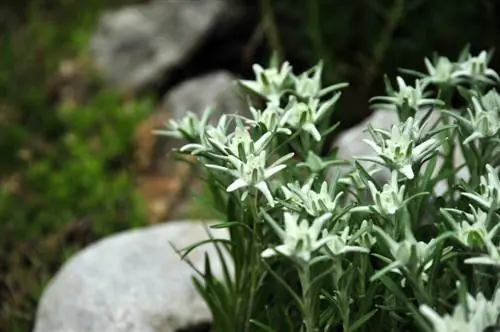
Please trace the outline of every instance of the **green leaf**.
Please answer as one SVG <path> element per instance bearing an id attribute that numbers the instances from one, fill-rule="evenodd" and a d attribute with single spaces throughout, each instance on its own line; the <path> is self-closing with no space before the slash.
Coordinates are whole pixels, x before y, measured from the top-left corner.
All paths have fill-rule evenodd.
<path id="1" fill-rule="evenodd" d="M 395 269 L 403 265 L 398 261 L 393 261 L 393 262 L 383 268 L 370 277 L 370 281 L 373 282 L 379 279 L 385 275 L 386 273 L 390 272 Z"/>
<path id="2" fill-rule="evenodd" d="M 274 330 L 268 326 L 262 323 L 257 321 L 258 320 L 250 319 L 250 323 L 258 327 L 264 331 L 269 332 L 275 332 L 275 330 Z"/>
<path id="3" fill-rule="evenodd" d="M 363 327 L 363 326 L 367 321 L 371 319 L 371 318 L 378 310 L 379 309 L 375 309 L 364 315 L 353 324 L 350 326 L 348 331 L 345 332 L 354 332 L 359 329 Z"/>

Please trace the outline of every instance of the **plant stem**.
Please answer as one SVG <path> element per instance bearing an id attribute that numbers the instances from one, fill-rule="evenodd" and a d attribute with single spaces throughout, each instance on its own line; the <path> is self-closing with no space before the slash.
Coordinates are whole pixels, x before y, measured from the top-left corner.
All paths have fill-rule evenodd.
<path id="1" fill-rule="evenodd" d="M 314 306 L 314 300 L 311 295 L 310 272 L 310 265 L 306 262 L 302 262 L 299 271 L 299 275 L 301 284 L 303 301 L 303 305 L 302 310 L 306 332 L 312 332 L 316 331 L 315 329 Z"/>
<path id="2" fill-rule="evenodd" d="M 252 216 L 252 221 L 253 237 L 248 241 L 251 241 L 249 246 L 250 260 L 251 276 L 249 292 L 249 298 L 246 316 L 245 328 L 245 332 L 248 332 L 250 328 L 250 320 L 252 315 L 255 296 L 257 289 L 256 288 L 258 266 L 260 266 L 259 261 L 259 249 L 257 244 L 258 232 L 257 225 L 258 227 L 258 191 L 254 191 L 253 200 L 252 198 L 250 207 Z"/>

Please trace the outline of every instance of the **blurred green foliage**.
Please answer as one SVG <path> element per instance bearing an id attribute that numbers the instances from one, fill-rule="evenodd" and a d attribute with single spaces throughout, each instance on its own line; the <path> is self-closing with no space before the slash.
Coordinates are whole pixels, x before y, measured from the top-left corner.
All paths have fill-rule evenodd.
<path id="1" fill-rule="evenodd" d="M 46 283 L 69 255 L 91 242 L 105 235 L 121 230 L 144 225 L 146 220 L 143 202 L 136 192 L 131 166 L 133 161 L 133 137 L 137 125 L 153 108 L 152 102 L 145 98 L 130 100 L 104 88 L 85 62 L 89 36 L 96 25 L 98 17 L 104 9 L 132 1 L 120 0 L 8 1 L 0 3 L 0 331 L 31 331 L 37 302 Z M 57 76 L 62 62 L 69 59 L 76 71 L 70 78 L 59 82 Z M 75 100 L 64 96 L 65 89 L 75 89 Z"/>
<path id="2" fill-rule="evenodd" d="M 354 124 L 367 115 L 369 98 L 384 92 L 382 75 L 387 74 L 392 77 L 397 73 L 398 68 L 411 68 L 417 70 L 425 70 L 423 58 L 436 52 L 454 59 L 467 43 L 471 43 L 473 53 L 500 45 L 500 3 L 496 0 L 360 0 L 353 1 L 332 0 L 259 0 L 263 18 L 267 20 L 266 29 L 271 48 L 280 50 L 283 58 L 291 62 L 298 72 L 310 67 L 322 58 L 325 64 L 325 76 L 328 82 L 348 81 L 351 85 L 344 101 L 352 111 L 347 114 L 335 113 L 344 126 Z M 500 68 L 500 57 L 494 57 L 493 68 Z"/>

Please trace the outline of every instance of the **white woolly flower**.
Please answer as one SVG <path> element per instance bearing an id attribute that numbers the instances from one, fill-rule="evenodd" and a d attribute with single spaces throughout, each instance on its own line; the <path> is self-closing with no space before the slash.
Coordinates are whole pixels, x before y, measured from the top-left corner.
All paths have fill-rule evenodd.
<path id="1" fill-rule="evenodd" d="M 389 216 L 395 214 L 397 210 L 404 206 L 405 202 L 404 197 L 405 187 L 404 185 L 400 186 L 398 185 L 397 174 L 394 170 L 391 176 L 391 182 L 383 185 L 381 192 L 377 189 L 374 183 L 368 181 L 368 187 L 372 196 L 374 203 L 373 208 L 381 215 L 385 216 Z M 366 207 L 357 207 L 352 210 L 353 212 L 359 210 L 366 210 Z"/>
<path id="2" fill-rule="evenodd" d="M 393 171 L 391 177 L 391 182 L 383 185 L 382 190 L 378 190 L 374 183 L 370 181 L 368 183 L 368 187 L 372 197 L 374 204 L 370 206 L 359 206 L 355 207 L 350 210 L 352 213 L 361 212 L 367 213 L 371 211 L 371 207 L 381 215 L 384 216 L 390 216 L 396 213 L 396 212 L 408 202 L 404 199 L 405 191 L 405 185 L 399 186 L 397 178 L 397 172 Z"/>
<path id="3" fill-rule="evenodd" d="M 409 179 L 414 179 L 414 173 L 412 168 L 414 163 L 418 162 L 431 153 L 440 145 L 440 141 L 434 138 L 430 138 L 416 145 L 416 136 L 420 136 L 420 129 L 415 127 L 414 121 L 411 117 L 404 122 L 398 125 L 393 125 L 390 133 L 382 130 L 370 131 L 373 140 L 363 140 L 375 150 L 379 158 L 367 157 L 360 157 L 359 159 L 388 165 L 396 169 L 402 174 Z"/>
<path id="4" fill-rule="evenodd" d="M 481 176 L 480 181 L 479 192 L 470 193 L 468 192 L 462 192 L 461 194 L 471 199 L 477 203 L 481 206 L 486 209 L 490 209 L 494 206 L 496 209 L 500 207 L 500 181 L 498 173 L 491 165 L 487 164 L 486 169 L 487 173 L 486 176 Z"/>
<path id="5" fill-rule="evenodd" d="M 425 281 L 429 279 L 426 272 L 432 265 L 432 258 L 435 249 L 440 240 L 438 239 L 433 239 L 428 243 L 421 241 L 416 241 L 414 237 L 410 234 L 406 239 L 398 242 L 395 240 L 381 228 L 377 226 L 374 226 L 374 230 L 383 240 L 386 244 L 392 256 L 392 262 L 385 268 L 378 273 L 379 277 L 388 272 L 392 272 L 401 274 L 403 269 L 405 269 L 410 265 L 421 269 L 421 274 L 420 278 Z M 403 278 L 402 282 L 403 288 L 407 280 Z M 445 252 L 449 252 L 449 248 L 445 248 Z M 386 258 L 387 262 L 391 261 L 389 258 Z"/>
<path id="6" fill-rule="evenodd" d="M 351 252 L 357 252 L 368 253 L 370 249 L 360 246 L 350 245 L 352 236 L 350 233 L 350 229 L 347 225 L 339 235 L 337 234 L 330 235 L 327 229 L 323 230 L 323 238 L 326 238 L 330 236 L 330 240 L 326 241 L 326 246 L 332 255 L 336 256 L 344 254 Z"/>
<path id="7" fill-rule="evenodd" d="M 466 213 L 462 211 L 454 209 L 442 209 L 443 213 L 454 229 L 456 238 L 464 245 L 470 247 L 481 247 L 487 244 L 487 242 L 492 240 L 500 228 L 500 224 L 497 224 L 491 228 L 488 222 L 488 213 L 480 209 L 476 209 L 471 205 L 469 205 L 472 213 Z M 446 212 L 452 212 L 463 217 L 460 222 L 456 221 L 453 217 L 449 216 Z"/>
<path id="8" fill-rule="evenodd" d="M 500 95 L 497 91 L 496 89 L 491 89 L 481 98 L 481 102 L 485 109 L 492 112 L 500 112 Z"/>
<path id="9" fill-rule="evenodd" d="M 483 83 L 493 84 L 500 81 L 500 78 L 494 69 L 488 68 L 489 57 L 487 51 L 482 51 L 476 56 L 471 56 L 470 54 L 466 60 L 458 64 L 459 68 L 455 74 L 474 81 L 485 82 Z"/>
<path id="10" fill-rule="evenodd" d="M 201 120 L 198 115 L 190 111 L 188 111 L 186 116 L 179 121 L 172 119 L 169 122 L 166 130 L 155 130 L 154 133 L 156 134 L 168 136 L 180 139 L 185 139 L 189 141 L 195 141 L 200 135 L 204 130 L 210 116 L 212 112 L 210 109 L 206 109 L 203 114 Z"/>
<path id="11" fill-rule="evenodd" d="M 334 194 L 334 185 L 329 188 L 326 181 L 323 182 L 319 193 L 311 189 L 314 181 L 314 177 L 309 180 L 302 187 L 297 184 L 291 183 L 281 187 L 286 199 L 289 200 L 300 208 L 304 209 L 310 216 L 318 216 L 328 212 L 332 212 L 338 208 L 338 202 L 342 195 L 342 193 Z"/>
<path id="12" fill-rule="evenodd" d="M 196 155 L 205 152 L 214 152 L 214 147 L 211 141 L 215 141 L 219 142 L 222 146 L 226 144 L 227 138 L 228 136 L 227 131 L 228 123 L 227 119 L 228 119 L 227 115 L 222 115 L 218 122 L 216 126 L 210 125 L 205 124 L 203 129 L 200 133 L 199 143 L 192 143 L 184 145 L 180 150 L 182 152 L 189 152 L 194 155 Z"/>
<path id="13" fill-rule="evenodd" d="M 290 135 L 292 131 L 288 128 L 286 128 L 287 120 L 287 116 L 290 114 L 286 112 L 277 104 L 272 102 L 268 102 L 267 107 L 263 110 L 259 110 L 253 107 L 250 107 L 250 112 L 252 113 L 253 119 L 247 119 L 245 122 L 253 126 L 260 126 L 264 127 L 266 131 L 273 133 L 280 133 Z"/>
<path id="14" fill-rule="evenodd" d="M 479 292 L 475 298 L 472 294 L 467 294 L 466 303 L 460 303 L 456 305 L 451 315 L 447 314 L 441 315 L 429 306 L 424 304 L 419 307 L 420 311 L 431 323 L 435 332 L 482 332 L 487 331 L 489 327 L 498 325 L 498 320 L 500 313 L 500 290 L 497 290 L 490 301 L 486 299 L 483 293 Z"/>
<path id="15" fill-rule="evenodd" d="M 425 58 L 425 65 L 429 74 L 422 81 L 440 85 L 442 84 L 455 85 L 463 80 L 459 77 L 461 76 L 459 72 L 457 72 L 457 66 L 454 62 L 453 64 L 447 57 L 439 56 L 436 61 L 433 65 L 428 58 Z"/>
<path id="16" fill-rule="evenodd" d="M 484 108 L 479 100 L 475 97 L 472 97 L 473 108 L 468 108 L 469 120 L 464 121 L 462 117 L 462 122 L 464 122 L 473 130 L 472 134 L 467 137 L 464 141 L 464 145 L 477 139 L 492 137 L 496 135 L 500 130 L 500 115 L 497 107 L 490 109 Z M 492 96 L 488 96 L 486 100 L 492 107 Z"/>
<path id="17" fill-rule="evenodd" d="M 335 91 L 348 86 L 348 83 L 341 83 L 326 87 L 322 89 L 321 78 L 323 66 L 321 61 L 314 67 L 298 76 L 293 76 L 294 86 L 296 95 L 304 99 L 315 98 L 320 98 L 326 95 L 331 92 Z"/>
<path id="18" fill-rule="evenodd" d="M 266 69 L 262 68 L 260 65 L 256 64 L 253 67 L 254 72 L 256 77 L 256 81 L 246 80 L 241 80 L 240 84 L 249 89 L 265 97 L 271 102 L 278 103 L 282 93 L 291 74 L 291 67 L 288 62 L 284 62 L 280 68 L 271 67 Z"/>
<path id="19" fill-rule="evenodd" d="M 488 237 L 484 242 L 487 252 L 485 255 L 481 255 L 474 257 L 469 258 L 464 260 L 464 263 L 468 264 L 479 265 L 489 265 L 493 266 L 500 267 L 500 248 L 493 243 Z"/>
<path id="20" fill-rule="evenodd" d="M 295 90 L 298 96 L 306 99 L 319 97 L 321 89 L 321 76 L 323 67 L 321 62 L 311 70 L 311 77 L 309 72 L 305 72 L 298 76 L 293 76 Z"/>
<path id="21" fill-rule="evenodd" d="M 312 98 L 307 103 L 301 102 L 292 97 L 286 109 L 289 114 L 287 116 L 287 122 L 295 129 L 301 129 L 307 132 L 317 141 L 321 141 L 321 135 L 316 126 L 316 125 L 327 113 L 339 98 L 340 94 L 335 94 L 332 98 L 320 104 L 320 100 Z"/>
<path id="22" fill-rule="evenodd" d="M 279 253 L 283 255 L 300 259 L 306 262 L 310 260 L 312 254 L 330 240 L 330 236 L 319 238 L 323 228 L 324 223 L 331 218 L 331 214 L 328 213 L 313 220 L 311 226 L 307 219 L 301 219 L 299 214 L 284 212 L 284 230 L 279 227 L 271 218 L 267 218 L 283 242 L 284 243 L 273 248 L 269 248 L 263 251 L 261 256 L 265 258 L 273 256 Z"/>
<path id="23" fill-rule="evenodd" d="M 422 106 L 437 105 L 441 105 L 444 103 L 437 99 L 427 98 L 424 92 L 427 83 L 422 80 L 415 80 L 415 86 L 408 86 L 402 77 L 397 77 L 398 91 L 393 92 L 392 96 L 381 96 L 373 97 L 370 101 L 378 101 L 382 103 L 373 105 L 373 107 L 380 107 L 393 110 L 394 106 L 399 107 L 407 106 L 414 110 L 419 110 Z"/>
<path id="24" fill-rule="evenodd" d="M 259 137 L 259 139 L 255 141 L 252 138 L 247 128 L 241 126 L 237 126 L 232 134 L 227 137 L 226 146 L 219 145 L 219 149 L 222 150 L 226 149 L 228 154 L 231 154 L 241 159 L 245 159 L 247 155 L 252 154 L 258 154 L 266 148 L 269 143 L 271 139 L 272 134 L 268 132 Z M 213 139 L 212 143 L 217 146 L 218 142 Z"/>
<path id="25" fill-rule="evenodd" d="M 227 192 L 232 192 L 241 188 L 253 187 L 257 189 L 263 194 L 270 206 L 274 206 L 274 199 L 266 182 L 266 180 L 287 167 L 283 163 L 292 157 L 293 157 L 293 152 L 279 159 L 270 166 L 266 166 L 266 151 L 262 151 L 257 154 L 250 154 L 246 156 L 246 161 L 243 161 L 232 155 L 228 156 L 227 159 L 232 167 L 230 168 L 212 164 L 207 164 L 206 167 L 226 172 L 236 178 L 227 188 Z M 243 194 L 242 199 L 245 199 L 248 194 L 248 189 Z"/>

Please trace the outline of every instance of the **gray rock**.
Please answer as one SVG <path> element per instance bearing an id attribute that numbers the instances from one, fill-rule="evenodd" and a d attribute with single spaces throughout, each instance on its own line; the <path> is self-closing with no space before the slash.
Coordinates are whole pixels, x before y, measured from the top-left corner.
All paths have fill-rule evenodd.
<path id="1" fill-rule="evenodd" d="M 169 114 L 171 118 L 178 120 L 182 119 L 188 110 L 201 116 L 207 107 L 213 107 L 215 111 L 213 115 L 213 120 L 217 120 L 222 114 L 231 114 L 235 113 L 244 114 L 248 114 L 248 107 L 244 97 L 236 83 L 236 77 L 228 71 L 217 71 L 196 77 L 181 83 L 168 92 L 163 101 L 163 109 Z"/>
<path id="2" fill-rule="evenodd" d="M 180 249 L 207 238 L 205 230 L 206 223 L 185 221 L 177 221 L 137 230 L 130 231 L 108 237 L 88 247 L 67 262 L 47 287 L 40 301 L 36 317 L 35 332 L 169 332 L 211 320 L 211 313 L 192 285 L 193 270 L 186 262 L 182 261 L 169 243 Z M 212 269 L 221 274 L 220 262 L 213 245 L 205 245 L 192 253 L 189 258 L 198 269 L 203 269 L 205 251 L 211 257 Z M 215 237 L 227 237 L 226 230 L 210 230 Z"/>
<path id="3" fill-rule="evenodd" d="M 191 0 L 187 1 L 171 0 L 157 0 L 149 3 L 129 6 L 103 14 L 100 19 L 98 28 L 91 40 L 91 52 L 94 63 L 108 82 L 118 88 L 125 90 L 140 90 L 152 84 L 157 83 L 160 78 L 164 78 L 171 69 L 183 63 L 202 42 L 208 34 L 215 26 L 218 19 L 223 12 L 228 10 L 228 6 L 225 0 Z"/>

